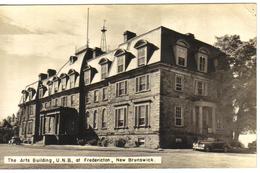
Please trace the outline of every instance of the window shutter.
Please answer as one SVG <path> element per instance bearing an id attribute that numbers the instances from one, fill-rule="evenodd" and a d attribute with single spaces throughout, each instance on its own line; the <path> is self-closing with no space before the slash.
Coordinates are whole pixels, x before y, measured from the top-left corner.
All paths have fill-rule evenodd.
<path id="1" fill-rule="evenodd" d="M 151 76 L 147 75 L 147 90 L 151 89 L 150 88 L 150 77 Z"/>

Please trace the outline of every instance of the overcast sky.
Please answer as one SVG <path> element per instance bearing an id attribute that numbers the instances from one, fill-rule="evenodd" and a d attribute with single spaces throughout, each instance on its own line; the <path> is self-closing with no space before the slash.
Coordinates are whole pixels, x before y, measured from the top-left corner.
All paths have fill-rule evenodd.
<path id="1" fill-rule="evenodd" d="M 89 35 L 91 47 L 100 46 L 101 34 L 100 30 L 103 24 L 103 20 L 106 19 L 107 30 L 107 42 L 110 49 L 116 48 L 118 44 L 122 43 L 123 38 L 122 34 L 126 29 L 135 32 L 139 35 L 162 25 L 182 33 L 193 33 L 197 39 L 212 44 L 215 42 L 215 36 L 222 36 L 225 34 L 239 34 L 242 40 L 246 41 L 256 36 L 256 6 L 248 4 L 241 5 L 237 4 L 227 5 L 229 4 L 207 5 L 153 5 L 149 6 L 131 5 L 110 6 L 71 5 L 25 6 L 0 6 L 0 78 L 1 82 L 0 89 L 0 119 L 18 111 L 18 103 L 21 96 L 21 90 L 28 84 L 38 80 L 38 73 L 45 72 L 49 68 L 57 69 L 74 53 L 75 47 L 83 46 L 86 42 L 86 18 L 87 8 L 90 9 L 90 27 Z"/>

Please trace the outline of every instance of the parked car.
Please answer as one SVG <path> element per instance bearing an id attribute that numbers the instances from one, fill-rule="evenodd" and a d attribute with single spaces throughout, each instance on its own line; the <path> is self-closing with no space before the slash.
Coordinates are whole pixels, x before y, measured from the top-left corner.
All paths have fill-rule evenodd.
<path id="1" fill-rule="evenodd" d="M 12 137 L 8 142 L 9 144 L 13 144 L 20 145 L 21 143 L 21 141 L 19 137 Z"/>
<path id="2" fill-rule="evenodd" d="M 213 138 L 205 138 L 207 139 L 198 140 L 198 141 L 193 143 L 193 150 L 199 150 L 208 152 L 213 151 L 219 151 L 228 152 L 228 151 L 230 148 L 228 144 L 224 141 L 219 139 Z"/>

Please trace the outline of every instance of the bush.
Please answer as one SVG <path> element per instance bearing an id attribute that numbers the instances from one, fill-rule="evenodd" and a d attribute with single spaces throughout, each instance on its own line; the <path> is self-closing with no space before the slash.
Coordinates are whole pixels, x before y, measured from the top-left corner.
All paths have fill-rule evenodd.
<path id="1" fill-rule="evenodd" d="M 78 144 L 83 146 L 84 145 L 86 144 L 86 140 L 84 139 L 78 139 L 77 142 Z"/>
<path id="2" fill-rule="evenodd" d="M 230 144 L 231 147 L 244 148 L 246 147 L 240 142 L 238 141 L 232 141 Z"/>
<path id="3" fill-rule="evenodd" d="M 121 138 L 115 141 L 115 146 L 118 147 L 124 147 L 126 143 L 126 140 Z"/>
<path id="4" fill-rule="evenodd" d="M 88 144 L 94 146 L 96 146 L 98 144 L 98 140 L 96 139 L 90 139 L 92 140 L 88 140 L 87 143 Z"/>

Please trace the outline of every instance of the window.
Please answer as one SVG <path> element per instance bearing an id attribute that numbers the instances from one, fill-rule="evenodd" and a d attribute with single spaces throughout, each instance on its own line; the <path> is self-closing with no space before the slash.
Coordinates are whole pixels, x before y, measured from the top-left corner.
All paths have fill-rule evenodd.
<path id="1" fill-rule="evenodd" d="M 75 75 L 70 75 L 70 81 L 69 86 L 70 84 L 70 89 L 75 87 Z"/>
<path id="2" fill-rule="evenodd" d="M 176 106 L 175 109 L 175 125 L 178 126 L 183 126 L 184 122 L 183 121 L 183 108 L 179 106 Z"/>
<path id="3" fill-rule="evenodd" d="M 27 128 L 27 134 L 32 134 L 33 126 L 33 122 L 32 121 L 28 121 Z"/>
<path id="4" fill-rule="evenodd" d="M 52 93 L 52 84 L 48 85 L 48 95 L 51 95 Z"/>
<path id="5" fill-rule="evenodd" d="M 29 115 L 33 115 L 34 111 L 33 110 L 34 106 L 33 105 L 29 105 L 28 109 Z"/>
<path id="6" fill-rule="evenodd" d="M 145 145 L 145 138 L 138 138 L 138 146 L 140 147 L 144 147 Z"/>
<path id="7" fill-rule="evenodd" d="M 187 47 L 182 46 L 178 45 L 176 45 L 176 64 L 180 66 L 186 67 L 187 65 L 187 51 L 188 51 Z"/>
<path id="8" fill-rule="evenodd" d="M 74 105 L 75 103 L 75 95 L 71 95 L 71 105 Z"/>
<path id="9" fill-rule="evenodd" d="M 23 122 L 22 127 L 22 134 L 25 134 L 26 128 L 26 122 Z"/>
<path id="10" fill-rule="evenodd" d="M 127 94 L 127 81 L 123 81 L 116 83 L 116 96 L 122 96 Z"/>
<path id="11" fill-rule="evenodd" d="M 183 91 L 184 87 L 184 76 L 176 74 L 175 77 L 175 90 L 178 91 Z"/>
<path id="12" fill-rule="evenodd" d="M 58 82 L 60 81 L 55 81 L 54 84 L 54 93 L 57 93 L 59 88 L 58 87 L 59 83 Z"/>
<path id="13" fill-rule="evenodd" d="M 107 123 L 106 125 L 107 121 L 107 116 L 106 109 L 103 109 L 102 114 L 102 128 L 106 128 L 107 127 Z"/>
<path id="14" fill-rule="evenodd" d="M 67 97 L 65 96 L 61 98 L 61 106 L 66 107 L 67 105 Z"/>
<path id="15" fill-rule="evenodd" d="M 90 70 L 86 70 L 85 72 L 84 70 L 84 79 L 85 85 L 86 85 L 90 84 L 91 80 L 91 71 Z"/>
<path id="16" fill-rule="evenodd" d="M 86 122 L 85 126 L 87 130 L 89 127 L 89 121 L 88 123 L 89 119 L 89 115 L 90 117 L 89 112 L 86 112 L 85 117 L 85 124 Z"/>
<path id="17" fill-rule="evenodd" d="M 93 116 L 93 129 L 97 129 L 97 110 L 95 110 Z"/>
<path id="18" fill-rule="evenodd" d="M 88 92 L 85 96 L 85 104 L 90 104 L 90 93 Z"/>
<path id="19" fill-rule="evenodd" d="M 104 88 L 103 89 L 103 94 L 102 98 L 103 100 L 107 100 L 108 98 L 108 88 L 106 87 Z"/>
<path id="20" fill-rule="evenodd" d="M 146 65 L 146 47 L 141 47 L 143 48 L 138 48 L 137 51 L 137 57 L 138 67 L 141 66 Z"/>
<path id="21" fill-rule="evenodd" d="M 56 106 L 57 108 L 58 104 L 58 99 L 56 99 L 58 98 L 54 99 L 54 106 Z"/>
<path id="22" fill-rule="evenodd" d="M 62 79 L 61 80 L 62 91 L 63 90 L 67 89 L 66 88 L 66 77 Z"/>
<path id="23" fill-rule="evenodd" d="M 208 92 L 208 87 L 207 82 L 200 80 L 195 80 L 195 94 L 198 95 L 203 96 L 207 96 L 208 95 L 207 90 Z"/>
<path id="24" fill-rule="evenodd" d="M 99 92 L 100 91 L 96 90 L 94 92 L 94 102 L 98 102 L 99 100 Z"/>
<path id="25" fill-rule="evenodd" d="M 149 125 L 149 104 L 139 104 L 141 105 L 136 105 L 135 108 L 135 126 L 138 127 L 148 127 Z"/>
<path id="26" fill-rule="evenodd" d="M 101 79 L 106 79 L 104 78 L 108 77 L 108 64 L 107 63 L 102 65 L 101 66 Z"/>
<path id="27" fill-rule="evenodd" d="M 149 77 L 150 79 L 149 75 L 146 75 L 138 77 L 136 79 L 136 92 L 146 91 L 150 89 L 150 81 Z"/>
<path id="28" fill-rule="evenodd" d="M 121 108 L 116 108 L 115 111 L 115 128 L 124 128 L 126 127 L 127 107 L 119 107 Z"/>
<path id="29" fill-rule="evenodd" d="M 118 57 L 117 56 L 117 61 L 118 65 L 117 63 L 118 69 L 118 71 L 117 69 L 118 73 L 124 72 L 125 70 L 125 56 L 123 55 Z"/>
<path id="30" fill-rule="evenodd" d="M 40 88 L 39 93 L 39 98 L 42 98 L 44 93 L 44 92 L 43 88 Z"/>
<path id="31" fill-rule="evenodd" d="M 207 71 L 208 62 L 208 58 L 207 51 L 205 50 L 200 50 L 202 51 L 198 53 L 198 60 L 197 64 L 198 70 L 199 71 L 206 73 L 207 73 L 208 69 Z"/>
<path id="32" fill-rule="evenodd" d="M 31 90 L 29 93 L 29 100 L 32 100 L 33 94 Z"/>

